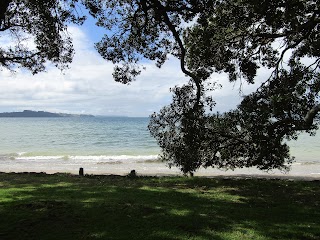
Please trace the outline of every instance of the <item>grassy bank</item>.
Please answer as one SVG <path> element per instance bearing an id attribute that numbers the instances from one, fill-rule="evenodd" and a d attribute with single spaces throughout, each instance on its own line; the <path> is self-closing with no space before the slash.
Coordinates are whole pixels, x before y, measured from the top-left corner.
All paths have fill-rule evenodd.
<path id="1" fill-rule="evenodd" d="M 131 178 L 112 176 L 106 177 L 92 176 L 80 177 L 67 175 L 23 174 L 8 174 L 0 173 L 0 239 L 130 239 L 219 239 L 258 239 L 320 239 L 320 182 L 312 182 L 277 180 L 246 179 L 169 178 Z"/>

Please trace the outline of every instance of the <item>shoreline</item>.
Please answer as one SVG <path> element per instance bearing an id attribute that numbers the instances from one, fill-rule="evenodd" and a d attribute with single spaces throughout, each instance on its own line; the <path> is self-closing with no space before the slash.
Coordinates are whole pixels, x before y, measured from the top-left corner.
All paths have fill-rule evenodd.
<path id="1" fill-rule="evenodd" d="M 78 175 L 80 167 L 84 169 L 84 174 L 93 175 L 114 175 L 125 176 L 129 174 L 134 169 L 138 176 L 156 176 L 160 177 L 165 176 L 183 176 L 182 172 L 176 167 L 169 168 L 165 163 L 152 159 L 147 160 L 141 157 L 136 157 L 130 160 L 101 158 L 93 159 L 82 158 L 76 159 L 67 159 L 59 158 L 55 159 L 47 158 L 31 158 L 24 159 L 11 159 L 5 158 L 0 161 L 0 172 L 8 173 L 12 172 L 17 173 L 30 172 L 39 173 L 43 172 L 47 174 L 64 173 Z M 220 178 L 262 178 L 267 179 L 320 180 L 320 161 L 308 164 L 294 164 L 290 166 L 291 170 L 285 173 L 278 170 L 274 170 L 267 172 L 259 170 L 256 168 L 246 168 L 230 170 L 225 170 L 213 168 L 200 168 L 197 172 L 193 173 L 195 177 Z"/>
<path id="2" fill-rule="evenodd" d="M 316 175 L 312 176 L 305 175 L 275 174 L 263 174 L 265 173 L 257 174 L 231 174 L 233 173 L 225 174 L 218 174 L 206 175 L 194 173 L 194 177 L 204 178 L 221 179 L 225 180 L 229 179 L 234 180 L 251 180 L 255 179 L 264 180 L 276 180 L 299 181 L 320 181 L 320 175 Z M 18 175 L 22 174 L 31 175 L 69 175 L 75 177 L 83 177 L 79 173 L 71 172 L 65 172 L 45 171 L 47 172 L 41 171 L 2 171 L 1 169 L 0 174 L 14 174 Z M 137 173 L 136 177 L 181 177 L 185 176 L 181 173 L 177 174 L 171 173 L 150 173 L 142 174 L 138 172 Z M 129 176 L 130 172 L 125 174 L 117 173 L 84 173 L 84 177 L 123 177 Z"/>

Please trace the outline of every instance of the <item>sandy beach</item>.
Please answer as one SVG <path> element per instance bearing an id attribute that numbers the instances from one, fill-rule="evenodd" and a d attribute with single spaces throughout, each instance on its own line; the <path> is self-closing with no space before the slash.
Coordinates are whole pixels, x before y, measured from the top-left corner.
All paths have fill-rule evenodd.
<path id="1" fill-rule="evenodd" d="M 132 160 L 127 162 L 115 161 L 102 161 L 104 160 L 95 161 L 83 159 L 81 161 L 61 159 L 52 161 L 49 159 L 32 159 L 24 160 L 15 159 L 15 160 L 0 161 L 0 172 L 44 172 L 49 174 L 58 173 L 64 173 L 79 174 L 79 168 L 84 168 L 84 174 L 105 175 L 127 175 L 132 170 L 136 171 L 137 175 L 144 176 L 182 176 L 182 174 L 177 167 L 168 168 L 165 163 L 157 161 Z M 302 180 L 320 180 L 320 164 L 315 163 L 313 164 L 293 164 L 290 171 L 286 173 L 276 170 L 267 172 L 252 168 L 229 170 L 228 171 L 211 168 L 204 169 L 200 169 L 194 174 L 195 176 L 210 177 L 219 177 L 260 178 L 274 178 Z"/>

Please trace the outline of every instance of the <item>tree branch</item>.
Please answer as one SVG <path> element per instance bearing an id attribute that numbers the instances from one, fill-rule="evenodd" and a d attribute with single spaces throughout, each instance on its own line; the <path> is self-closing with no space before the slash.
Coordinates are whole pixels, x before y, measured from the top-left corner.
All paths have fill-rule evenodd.
<path id="1" fill-rule="evenodd" d="M 11 1 L 12 0 L 1 0 L 0 3 L 0 26 L 2 25 L 2 21 L 3 23 L 5 19 L 5 14 L 7 10 L 7 8 L 8 8 Z"/>
<path id="2" fill-rule="evenodd" d="M 197 90 L 197 94 L 196 105 L 194 106 L 198 106 L 200 101 L 201 93 L 201 88 L 200 79 L 194 74 L 185 68 L 185 61 L 186 51 L 184 47 L 183 43 L 175 27 L 170 20 L 165 8 L 158 0 L 152 0 L 152 1 L 161 14 L 165 23 L 168 27 L 169 29 L 172 33 L 175 40 L 179 46 L 181 52 L 180 61 L 180 67 L 183 73 L 190 77 L 194 82 L 196 84 Z"/>
<path id="3" fill-rule="evenodd" d="M 319 104 L 315 106 L 310 110 L 309 110 L 304 119 L 306 126 L 306 127 L 310 127 L 313 123 L 313 121 L 316 115 L 320 110 L 320 104 Z"/>
<path id="4" fill-rule="evenodd" d="M 23 57 L 19 56 L 11 57 L 1 57 L 0 55 L 0 63 L 4 65 L 5 66 L 7 65 L 6 62 L 13 62 L 18 63 L 25 60 L 30 59 L 40 54 L 42 52 L 36 52 L 28 56 Z"/>

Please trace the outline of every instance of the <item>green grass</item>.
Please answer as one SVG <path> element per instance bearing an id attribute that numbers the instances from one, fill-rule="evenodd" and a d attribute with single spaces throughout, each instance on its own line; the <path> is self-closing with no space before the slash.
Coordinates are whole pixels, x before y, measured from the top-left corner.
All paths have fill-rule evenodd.
<path id="1" fill-rule="evenodd" d="M 256 240 L 279 239 L 283 240 L 296 239 L 320 239 L 320 183 L 316 181 L 311 182 L 280 180 L 200 178 L 167 177 L 161 178 L 142 177 L 132 178 L 113 176 L 104 177 L 100 176 L 89 176 L 81 177 L 64 174 L 56 175 L 34 174 L 8 174 L 0 173 L 0 239 L 127 239 L 131 240 L 136 239 L 192 239 L 196 240 L 213 239 L 252 239 Z"/>

